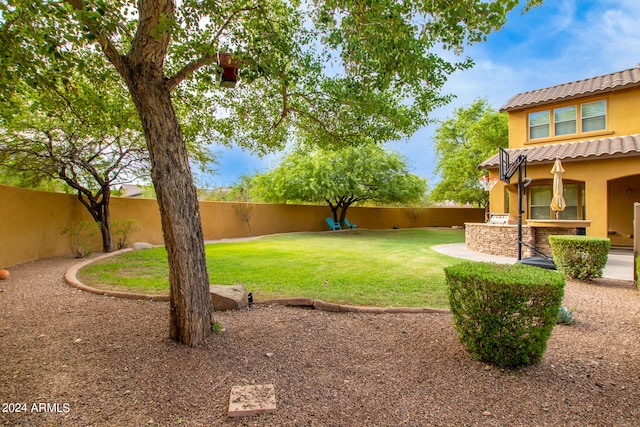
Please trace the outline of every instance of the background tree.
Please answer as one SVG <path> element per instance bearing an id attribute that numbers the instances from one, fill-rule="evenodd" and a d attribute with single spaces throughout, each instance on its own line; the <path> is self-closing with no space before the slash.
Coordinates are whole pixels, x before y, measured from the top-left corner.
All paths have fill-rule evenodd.
<path id="1" fill-rule="evenodd" d="M 252 182 L 252 177 L 245 175 L 239 178 L 239 180 L 233 187 L 229 195 L 234 202 L 234 208 L 236 212 L 247 225 L 249 234 L 249 236 L 253 236 L 250 221 L 254 213 L 255 204 L 250 202 L 250 194 Z"/>
<path id="2" fill-rule="evenodd" d="M 456 109 L 451 117 L 441 123 L 435 132 L 433 139 L 435 146 L 438 163 L 436 171 L 440 173 L 441 180 L 436 184 L 431 193 L 431 199 L 438 201 L 452 201 L 463 204 L 468 203 L 487 209 L 489 204 L 489 193 L 482 189 L 478 180 L 484 173 L 476 168 L 482 162 L 496 153 L 500 147 L 508 147 L 508 122 L 506 114 L 500 113 L 491 108 L 486 99 L 477 99 L 470 106 Z"/>
<path id="3" fill-rule="evenodd" d="M 0 163 L 24 185 L 41 187 L 49 180 L 61 180 L 78 198 L 98 226 L 102 237 L 103 251 L 110 252 L 114 250 L 109 207 L 112 187 L 148 175 L 148 159 L 146 147 L 137 114 L 130 102 L 126 91 L 113 76 L 113 71 L 103 68 L 77 70 L 72 79 L 62 78 L 55 73 L 39 73 L 34 80 L 24 80 L 17 83 L 16 91 L 6 95 L 5 102 L 0 105 Z"/>
<path id="4" fill-rule="evenodd" d="M 413 221 L 415 227 L 417 226 L 418 218 L 425 213 L 427 208 L 433 205 L 432 201 L 426 193 L 420 200 L 407 206 L 405 210 L 407 214 Z"/>
<path id="5" fill-rule="evenodd" d="M 35 190 L 55 192 L 65 192 L 65 187 L 63 182 L 53 181 L 48 178 L 44 178 L 28 177 L 11 169 L 8 165 L 4 165 L 0 167 L 0 184 L 23 188 L 26 188 Z"/>
<path id="6" fill-rule="evenodd" d="M 292 132 L 325 144 L 358 141 L 363 137 L 387 139 L 398 136 L 398 123 L 405 132 L 425 122 L 429 111 L 448 100 L 438 92 L 451 72 L 472 66 L 468 59 L 453 64 L 437 54 L 441 46 L 459 53 L 467 43 L 480 41 L 504 24 L 507 12 L 517 6 L 518 0 L 456 0 L 447 2 L 383 1 L 374 8 L 352 0 L 299 2 L 234 0 L 229 2 L 195 1 L 149 0 L 141 0 L 34 2 L 16 0 L 1 4 L 0 50 L 3 54 L 0 73 L 1 94 L 12 90 L 17 77 L 54 64 L 63 75 L 69 66 L 83 60 L 81 52 L 101 50 L 125 82 L 141 120 L 151 162 L 151 176 L 157 193 L 170 269 L 170 337 L 188 344 L 199 344 L 210 332 L 211 310 L 203 240 L 196 190 L 192 181 L 185 136 L 173 103 L 174 96 L 182 97 L 191 108 L 190 125 L 215 129 L 221 141 L 234 141 L 259 151 L 281 146 Z M 219 68 L 238 60 L 243 82 L 235 92 L 222 94 L 217 88 Z M 370 116 L 377 115 L 381 120 L 369 123 Z M 213 116 L 222 107 L 226 114 Z"/>
<path id="7" fill-rule="evenodd" d="M 3 179 L 5 183 L 17 186 L 53 191 L 75 192 L 100 229 L 104 252 L 114 251 L 109 208 L 112 192 L 115 186 L 147 178 L 149 174 L 149 158 L 139 118 L 126 89 L 112 68 L 105 65 L 103 57 L 94 55 L 79 63 L 79 68 L 69 69 L 67 76 L 61 77 L 57 70 L 41 70 L 33 76 L 33 80 L 24 79 L 16 83 L 16 90 L 5 95 L 5 102 L 0 105 L 0 163 L 6 174 Z M 215 160 L 209 151 L 193 142 L 188 145 L 194 164 L 201 167 Z M 198 136 L 190 135 L 187 141 L 193 141 Z"/>
<path id="8" fill-rule="evenodd" d="M 299 147 L 283 160 L 279 166 L 271 171 L 255 177 L 255 189 L 263 200 L 272 202 L 295 201 L 315 203 L 327 203 L 333 214 L 334 221 L 344 224 L 348 208 L 356 203 L 370 202 L 385 203 L 406 203 L 418 200 L 423 197 L 427 189 L 426 180 L 409 173 L 405 159 L 397 153 L 387 151 L 376 145 L 370 144 L 359 147 L 347 146 L 337 149 L 327 149 L 317 148 L 311 151 L 306 147 Z"/>

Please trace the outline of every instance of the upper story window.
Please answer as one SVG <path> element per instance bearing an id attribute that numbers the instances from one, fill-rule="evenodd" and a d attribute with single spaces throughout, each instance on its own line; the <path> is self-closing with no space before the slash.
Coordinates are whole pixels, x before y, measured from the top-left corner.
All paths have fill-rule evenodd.
<path id="1" fill-rule="evenodd" d="M 606 129 L 606 100 L 596 101 L 597 102 L 586 103 L 581 105 L 582 131 L 586 132 Z"/>
<path id="2" fill-rule="evenodd" d="M 529 114 L 529 138 L 532 139 L 550 137 L 550 124 L 549 111 L 547 110 Z"/>
<path id="3" fill-rule="evenodd" d="M 570 106 L 568 107 L 559 108 L 554 110 L 554 125 L 555 135 L 563 135 L 572 134 L 576 133 L 577 126 L 576 121 L 576 106 Z"/>
<path id="4" fill-rule="evenodd" d="M 591 102 L 530 113 L 528 116 L 529 120 L 529 140 L 544 138 L 548 138 L 552 136 L 561 136 L 602 130 L 606 130 L 607 126 L 606 113 L 606 100 L 598 100 L 600 101 Z M 553 121 L 550 120 L 553 115 Z M 579 114 L 580 120 L 577 119 Z"/>

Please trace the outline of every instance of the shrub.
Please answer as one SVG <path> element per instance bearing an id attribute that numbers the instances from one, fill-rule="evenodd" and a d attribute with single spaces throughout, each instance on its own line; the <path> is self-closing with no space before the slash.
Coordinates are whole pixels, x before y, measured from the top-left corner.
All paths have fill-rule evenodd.
<path id="1" fill-rule="evenodd" d="M 558 315 L 556 323 L 570 325 L 575 323 L 575 319 L 573 311 L 568 308 L 562 305 L 559 309 Z"/>
<path id="2" fill-rule="evenodd" d="M 636 276 L 635 274 L 636 282 L 636 286 L 640 286 L 640 253 L 635 259 L 635 268 Z"/>
<path id="3" fill-rule="evenodd" d="M 117 249 L 123 249 L 129 246 L 129 241 L 130 235 L 134 232 L 139 230 L 139 226 L 137 221 L 133 219 L 128 219 L 126 220 L 121 220 L 111 221 L 111 225 L 112 233 L 116 239 L 116 245 Z"/>
<path id="4" fill-rule="evenodd" d="M 61 234 L 69 234 L 70 238 L 70 245 L 72 252 L 76 258 L 83 258 L 90 255 L 93 250 L 93 246 L 92 237 L 99 232 L 99 228 L 98 224 L 92 221 L 81 221 L 68 228 L 61 230 Z"/>
<path id="5" fill-rule="evenodd" d="M 565 280 L 563 276 L 554 271 L 519 264 L 511 265 L 471 262 L 464 262 L 445 269 L 449 301 L 459 339 L 467 348 L 473 357 L 500 367 L 520 368 L 540 360 L 546 348 L 546 344 L 556 322 L 560 305 L 563 297 Z"/>
<path id="6" fill-rule="evenodd" d="M 602 272 L 606 264 L 610 247 L 610 241 L 608 238 L 577 236 L 566 236 L 557 235 L 548 237 L 550 242 L 555 263 L 559 270 L 569 278 L 580 280 L 590 280 L 594 278 L 602 277 Z"/>

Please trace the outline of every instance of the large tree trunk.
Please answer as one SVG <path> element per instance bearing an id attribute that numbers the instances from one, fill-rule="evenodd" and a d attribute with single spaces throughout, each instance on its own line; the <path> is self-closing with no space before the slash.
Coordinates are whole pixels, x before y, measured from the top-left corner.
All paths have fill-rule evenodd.
<path id="1" fill-rule="evenodd" d="M 191 174 L 185 142 L 171 99 L 171 85 L 165 77 L 163 68 L 170 40 L 170 32 L 158 29 L 171 21 L 175 13 L 175 0 L 138 0 L 139 22 L 129 53 L 121 55 L 114 46 L 89 19 L 84 21 L 95 35 L 105 54 L 116 68 L 125 81 L 142 122 L 151 162 L 151 174 L 157 196 L 169 264 L 170 296 L 170 338 L 187 345 L 199 345 L 210 334 L 212 309 L 206 265 L 203 234 L 196 191 Z M 84 9 L 83 3 L 77 0 L 66 0 L 74 7 L 80 10 Z"/>
<path id="2" fill-rule="evenodd" d="M 141 73 L 131 73 L 127 79 L 134 102 L 139 112 L 146 138 L 151 162 L 151 173 L 159 205 L 170 270 L 170 338 L 188 345 L 199 345 L 210 334 L 212 309 L 198 200 L 188 160 L 188 153 L 177 117 L 173 108 L 170 94 L 160 71 L 151 69 Z"/>

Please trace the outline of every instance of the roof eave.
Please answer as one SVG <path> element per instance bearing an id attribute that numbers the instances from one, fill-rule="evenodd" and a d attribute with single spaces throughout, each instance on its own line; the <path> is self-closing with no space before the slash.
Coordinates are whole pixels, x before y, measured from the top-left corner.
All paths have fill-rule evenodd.
<path id="1" fill-rule="evenodd" d="M 579 141 L 572 143 L 565 143 L 524 148 L 507 149 L 510 153 L 526 154 L 528 157 L 533 155 L 533 159 L 529 157 L 528 163 L 536 165 L 551 164 L 558 158 L 566 162 L 590 161 L 595 160 L 607 160 L 619 158 L 637 157 L 640 156 L 640 134 L 619 137 L 609 138 L 598 140 Z M 478 165 L 476 169 L 483 170 L 492 170 L 499 168 L 498 155 L 496 154 Z M 614 140 L 618 140 L 619 144 L 622 140 L 626 140 L 626 147 L 615 148 L 616 151 L 602 152 L 600 148 L 600 144 L 610 144 Z M 547 153 L 544 158 L 536 158 L 535 153 L 540 150 L 548 150 L 551 148 L 552 151 Z M 573 144 L 579 144 L 583 150 L 581 153 L 575 150 L 569 151 L 557 151 L 572 146 L 577 148 L 578 146 Z"/>
<path id="2" fill-rule="evenodd" d="M 511 112 L 550 104 L 569 100 L 578 99 L 590 96 L 595 96 L 608 93 L 635 88 L 640 86 L 640 64 L 632 68 L 603 75 L 566 83 L 549 87 L 520 93 L 513 96 L 498 110 L 501 112 Z"/>

